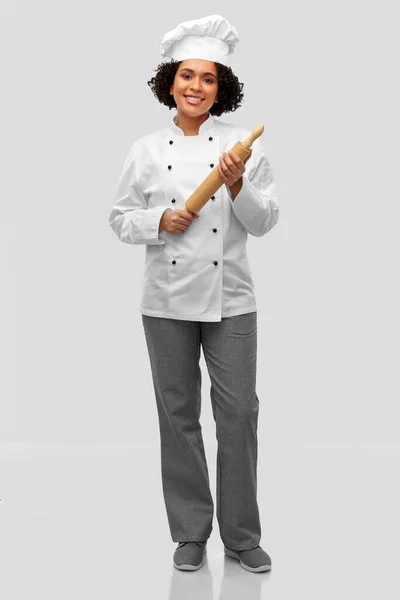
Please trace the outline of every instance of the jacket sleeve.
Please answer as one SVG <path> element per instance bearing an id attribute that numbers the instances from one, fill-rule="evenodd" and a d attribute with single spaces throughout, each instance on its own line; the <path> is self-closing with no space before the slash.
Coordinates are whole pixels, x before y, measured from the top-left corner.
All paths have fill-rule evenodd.
<path id="1" fill-rule="evenodd" d="M 279 207 L 274 179 L 270 165 L 265 155 L 258 137 L 252 144 L 252 155 L 246 164 L 246 170 L 242 177 L 243 184 L 241 189 L 234 200 L 228 186 L 226 186 L 229 194 L 232 200 L 232 208 L 236 217 L 241 223 L 245 230 L 253 236 L 260 237 L 264 235 L 276 225 L 279 219 Z"/>
<path id="2" fill-rule="evenodd" d="M 159 237 L 159 224 L 163 213 L 167 210 L 173 210 L 169 206 L 159 206 L 148 208 L 148 203 L 144 194 L 139 185 L 138 174 L 137 170 L 138 166 L 135 154 L 135 146 L 133 145 L 130 150 L 123 166 L 119 181 L 117 185 L 114 201 L 114 205 L 109 216 L 109 224 L 121 242 L 132 244 L 162 245 L 166 242 Z"/>

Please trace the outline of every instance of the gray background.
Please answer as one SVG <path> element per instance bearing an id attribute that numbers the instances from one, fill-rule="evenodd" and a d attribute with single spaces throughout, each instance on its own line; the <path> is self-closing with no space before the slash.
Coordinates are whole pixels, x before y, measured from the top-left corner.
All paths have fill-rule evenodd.
<path id="1" fill-rule="evenodd" d="M 15 577 L 22 564 L 34 587 L 40 585 L 42 598 L 53 597 L 52 586 L 68 566 L 73 575 L 57 593 L 57 598 L 97 596 L 127 598 L 139 587 L 162 598 L 186 598 L 183 583 L 170 564 L 173 549 L 162 499 L 157 415 L 151 373 L 139 310 L 145 247 L 121 244 L 107 223 L 116 186 L 129 147 L 140 135 L 167 126 L 175 113 L 157 102 L 146 82 L 160 62 L 159 47 L 163 34 L 182 21 L 220 13 L 238 28 L 240 39 L 230 64 L 245 88 L 243 107 L 219 119 L 251 128 L 264 123 L 262 142 L 276 178 L 281 215 L 279 224 L 262 239 L 249 236 L 247 245 L 258 305 L 259 500 L 263 529 L 262 547 L 272 555 L 273 572 L 258 579 L 223 557 L 216 518 L 207 570 L 201 569 L 200 598 L 231 598 L 244 592 L 251 598 L 291 598 L 304 585 L 308 598 L 371 598 L 398 598 L 399 474 L 400 459 L 399 422 L 399 167 L 398 3 L 387 1 L 306 2 L 271 1 L 261 6 L 215 2 L 137 5 L 132 2 L 41 2 L 1 3 L 2 97 L 2 198 L 1 233 L 3 274 L 0 483 L 1 554 L 8 563 L 6 582 L 8 598 L 20 597 L 25 582 Z M 214 495 L 216 444 L 207 370 L 202 356 L 203 388 L 202 426 Z M 154 538 L 164 545 L 164 563 L 155 579 L 141 553 L 151 551 Z M 39 553 L 54 579 L 46 579 L 34 557 Z M 230 572 L 246 579 L 231 586 Z"/>

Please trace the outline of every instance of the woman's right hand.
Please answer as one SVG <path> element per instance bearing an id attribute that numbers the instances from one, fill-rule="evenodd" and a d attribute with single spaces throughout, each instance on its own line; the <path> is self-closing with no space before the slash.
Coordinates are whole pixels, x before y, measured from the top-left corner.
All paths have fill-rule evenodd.
<path id="1" fill-rule="evenodd" d="M 188 227 L 191 223 L 194 218 L 199 218 L 199 215 L 189 213 L 184 209 L 178 209 L 170 211 L 165 211 L 162 216 L 160 220 L 159 231 L 165 230 L 169 233 L 177 234 L 185 232 Z"/>

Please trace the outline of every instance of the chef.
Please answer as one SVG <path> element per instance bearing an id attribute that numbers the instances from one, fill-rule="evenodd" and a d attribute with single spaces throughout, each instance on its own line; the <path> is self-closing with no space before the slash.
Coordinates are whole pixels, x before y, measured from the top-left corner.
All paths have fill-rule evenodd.
<path id="1" fill-rule="evenodd" d="M 171 61 L 162 63 L 149 84 L 158 100 L 177 111 L 168 126 L 140 137 L 132 144 L 122 170 L 108 222 L 121 242 L 147 246 L 140 310 L 149 353 L 160 424 L 163 492 L 172 539 L 180 544 L 173 557 L 176 568 L 201 568 L 206 543 L 212 529 L 213 508 L 199 420 L 201 397 L 200 348 L 204 353 L 212 385 L 211 398 L 218 437 L 217 474 L 217 516 L 226 554 L 240 561 L 241 566 L 251 571 L 269 570 L 272 560 L 259 544 L 261 534 L 256 491 L 258 397 L 255 390 L 256 370 L 257 312 L 253 282 L 246 251 L 247 236 L 263 237 L 279 220 L 279 209 L 274 179 L 259 138 L 254 141 L 249 157 L 243 161 L 229 150 L 239 141 L 246 139 L 253 129 L 227 123 L 215 117 L 239 107 L 241 86 L 228 65 L 228 59 L 239 40 L 237 30 L 220 14 L 182 23 L 164 35 L 161 45 L 161 56 Z M 224 184 L 195 216 L 185 211 L 185 202 L 216 165 Z"/>

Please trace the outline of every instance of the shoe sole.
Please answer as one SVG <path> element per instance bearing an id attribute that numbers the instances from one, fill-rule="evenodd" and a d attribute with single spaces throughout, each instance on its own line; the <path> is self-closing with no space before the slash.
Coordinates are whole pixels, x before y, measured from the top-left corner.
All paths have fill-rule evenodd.
<path id="1" fill-rule="evenodd" d="M 201 562 L 199 565 L 195 565 L 187 564 L 177 565 L 173 560 L 173 563 L 174 567 L 180 570 L 187 570 L 192 571 L 200 569 L 203 566 L 204 562 L 204 554 L 206 554 L 206 547 L 203 552 L 203 557 Z"/>
<path id="2" fill-rule="evenodd" d="M 242 561 L 241 560 L 239 555 L 235 552 L 227 548 L 224 548 L 224 553 L 228 556 L 235 559 L 239 560 L 241 566 L 245 569 L 252 572 L 262 572 L 271 570 L 271 565 L 263 565 L 254 568 L 247 565 Z"/>

